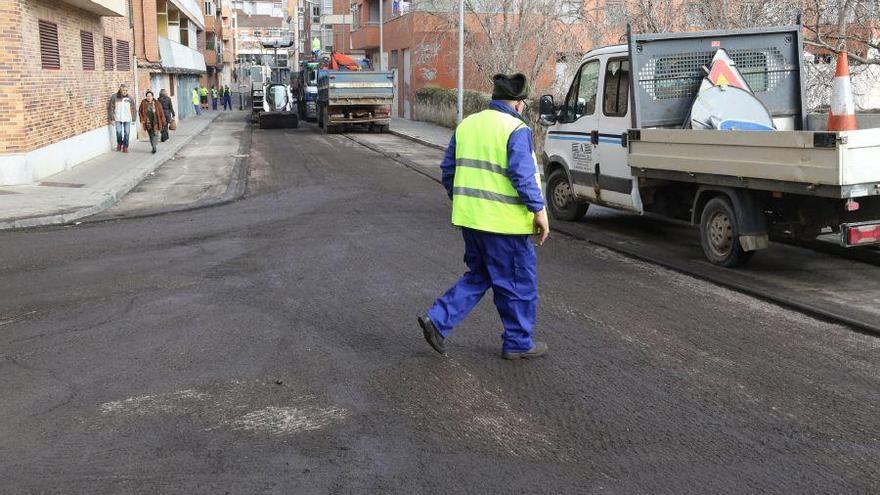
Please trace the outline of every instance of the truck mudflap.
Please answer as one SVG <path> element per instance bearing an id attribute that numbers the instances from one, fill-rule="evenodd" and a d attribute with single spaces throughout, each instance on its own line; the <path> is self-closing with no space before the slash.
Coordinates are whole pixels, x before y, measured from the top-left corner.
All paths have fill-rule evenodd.
<path id="1" fill-rule="evenodd" d="M 842 224 L 840 227 L 840 242 L 842 246 L 847 247 L 874 245 L 880 244 L 880 220 L 874 220 L 865 222 Z"/>

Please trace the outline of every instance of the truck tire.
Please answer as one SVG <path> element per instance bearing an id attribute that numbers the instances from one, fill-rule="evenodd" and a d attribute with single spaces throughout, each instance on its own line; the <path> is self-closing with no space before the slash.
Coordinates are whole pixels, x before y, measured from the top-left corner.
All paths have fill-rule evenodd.
<path id="1" fill-rule="evenodd" d="M 550 213 L 554 219 L 569 221 L 575 221 L 581 219 L 586 213 L 589 207 L 589 203 L 580 201 L 575 198 L 571 185 L 564 170 L 560 168 L 551 173 L 546 185 L 546 191 L 545 195 Z"/>
<path id="2" fill-rule="evenodd" d="M 718 196 L 708 201 L 702 211 L 700 225 L 700 235 L 702 248 L 707 259 L 713 264 L 726 267 L 737 267 L 749 262 L 755 251 L 745 251 L 739 241 L 739 227 L 736 214 L 730 202 L 726 197 Z"/>

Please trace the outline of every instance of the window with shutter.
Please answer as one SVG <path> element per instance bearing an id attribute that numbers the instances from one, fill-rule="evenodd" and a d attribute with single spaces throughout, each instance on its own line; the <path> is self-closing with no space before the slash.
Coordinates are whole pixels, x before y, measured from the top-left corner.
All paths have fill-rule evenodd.
<path id="1" fill-rule="evenodd" d="M 104 70 L 108 71 L 112 71 L 114 67 L 113 44 L 112 38 L 108 37 L 103 37 L 104 59 Z"/>
<path id="2" fill-rule="evenodd" d="M 94 46 L 93 33 L 84 31 L 81 31 L 81 40 L 82 62 L 83 70 L 95 70 L 95 61 Z"/>
<path id="3" fill-rule="evenodd" d="M 129 45 L 128 41 L 117 40 L 116 44 L 117 70 L 120 71 L 126 71 L 130 70 L 130 62 Z"/>
<path id="4" fill-rule="evenodd" d="M 41 64 L 43 69 L 60 69 L 60 59 L 59 50 L 58 31 L 57 24 L 51 22 L 40 20 L 39 23 L 40 48 L 41 54 Z"/>

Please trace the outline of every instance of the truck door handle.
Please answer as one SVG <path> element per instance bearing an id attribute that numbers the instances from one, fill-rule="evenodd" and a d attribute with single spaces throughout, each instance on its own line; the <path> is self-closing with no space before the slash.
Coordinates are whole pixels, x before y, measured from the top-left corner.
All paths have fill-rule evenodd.
<path id="1" fill-rule="evenodd" d="M 596 145 L 600 144 L 599 143 L 599 131 L 597 130 L 592 130 L 590 136 L 591 140 L 591 144 Z"/>

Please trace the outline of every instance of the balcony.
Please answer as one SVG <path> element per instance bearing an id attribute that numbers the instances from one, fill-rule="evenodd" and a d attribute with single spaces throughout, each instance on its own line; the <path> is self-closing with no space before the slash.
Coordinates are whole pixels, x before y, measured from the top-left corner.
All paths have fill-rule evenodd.
<path id="1" fill-rule="evenodd" d="M 174 5 L 178 10 L 195 24 L 198 29 L 205 29 L 205 17 L 199 4 L 196 0 L 168 0 L 169 3 Z"/>
<path id="2" fill-rule="evenodd" d="M 161 64 L 165 71 L 171 73 L 202 74 L 206 72 L 206 68 L 205 59 L 202 53 L 176 42 L 168 40 L 167 38 L 159 37 L 159 48 L 161 60 Z"/>
<path id="3" fill-rule="evenodd" d="M 212 16 L 205 16 L 205 31 L 210 32 L 214 32 L 218 29 L 217 21 L 216 17 Z"/>
<path id="4" fill-rule="evenodd" d="M 212 49 L 207 49 L 203 52 L 204 54 L 204 61 L 207 66 L 214 66 L 218 65 L 218 55 L 216 51 Z"/>
<path id="5" fill-rule="evenodd" d="M 379 28 L 378 23 L 371 23 L 359 26 L 357 29 L 351 32 L 351 41 L 353 49 L 359 49 L 357 50 L 376 48 L 379 46 Z"/>
<path id="6" fill-rule="evenodd" d="M 120 17 L 124 17 L 128 15 L 128 10 L 126 0 L 62 0 L 63 2 L 101 16 Z"/>

